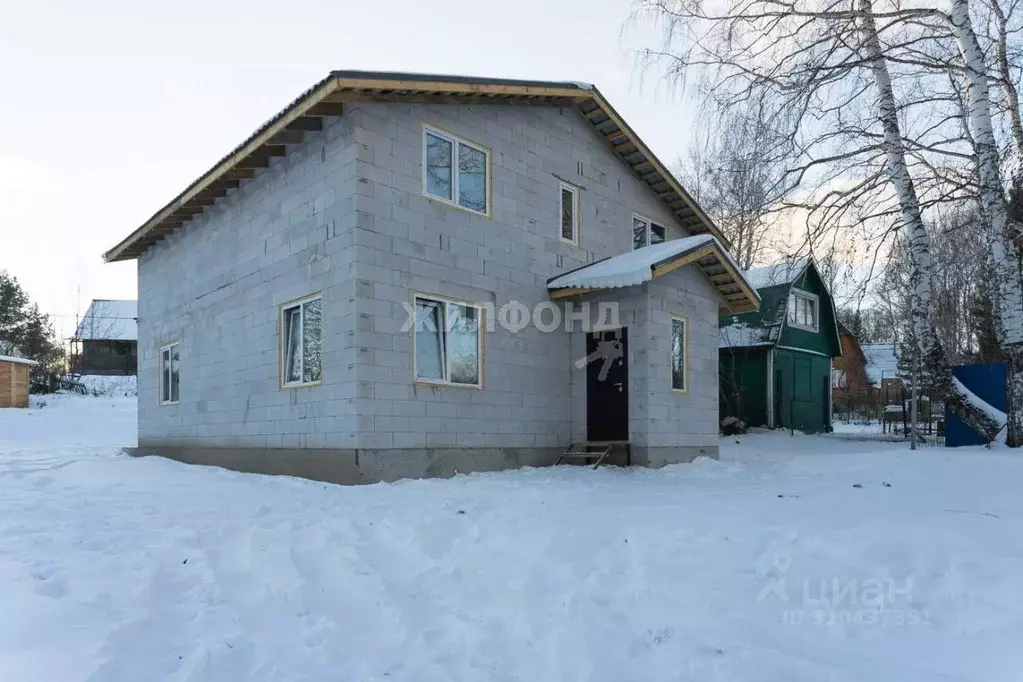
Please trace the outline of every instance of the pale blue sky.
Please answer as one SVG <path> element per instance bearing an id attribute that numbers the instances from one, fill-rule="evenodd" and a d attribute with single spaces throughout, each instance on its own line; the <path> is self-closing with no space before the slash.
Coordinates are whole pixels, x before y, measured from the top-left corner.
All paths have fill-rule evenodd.
<path id="1" fill-rule="evenodd" d="M 4 105 L 0 110 L 0 267 L 16 275 L 66 336 L 91 298 L 133 298 L 136 294 L 135 263 L 103 264 L 100 254 L 123 238 L 274 113 L 332 69 L 394 70 L 594 82 L 665 163 L 673 163 L 692 138 L 693 110 L 652 72 L 637 71 L 632 49 L 658 39 L 652 29 L 634 26 L 622 34 L 632 8 L 629 0 L 520 0 L 500 3 L 462 0 L 276 1 L 179 0 L 172 2 L 41 0 L 23 4 L 5 0 L 0 25 L 0 75 Z"/>

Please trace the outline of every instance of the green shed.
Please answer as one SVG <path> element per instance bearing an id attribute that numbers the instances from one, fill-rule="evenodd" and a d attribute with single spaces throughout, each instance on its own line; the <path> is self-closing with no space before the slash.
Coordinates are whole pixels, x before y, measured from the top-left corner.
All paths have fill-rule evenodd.
<path id="1" fill-rule="evenodd" d="M 791 261 L 746 271 L 746 278 L 763 299 L 759 311 L 721 318 L 719 343 L 720 417 L 736 416 L 751 426 L 766 426 L 772 428 L 792 428 L 806 432 L 830 431 L 831 427 L 831 395 L 832 359 L 841 356 L 841 346 L 833 300 L 813 259 Z"/>

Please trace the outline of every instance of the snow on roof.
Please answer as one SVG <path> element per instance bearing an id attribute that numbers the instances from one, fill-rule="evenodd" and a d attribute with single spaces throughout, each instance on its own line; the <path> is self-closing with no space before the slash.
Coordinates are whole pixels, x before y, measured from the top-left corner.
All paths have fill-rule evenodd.
<path id="1" fill-rule="evenodd" d="M 861 346 L 866 362 L 866 371 L 868 380 L 873 384 L 880 385 L 882 379 L 893 379 L 899 377 L 898 364 L 898 348 L 896 343 L 873 343 L 871 344 L 862 344 Z"/>
<path id="2" fill-rule="evenodd" d="M 745 271 L 744 275 L 750 284 L 757 289 L 789 284 L 796 280 L 803 272 L 809 263 L 808 259 L 796 259 L 772 265 L 755 268 Z"/>
<path id="3" fill-rule="evenodd" d="M 697 235 L 650 245 L 588 265 L 555 278 L 548 282 L 548 290 L 571 287 L 588 288 L 604 288 L 627 287 L 650 281 L 653 277 L 652 270 L 655 265 L 683 253 L 717 241 L 712 235 Z"/>
<path id="4" fill-rule="evenodd" d="M 735 322 L 719 329 L 719 348 L 736 348 L 769 345 L 773 343 L 769 337 L 769 330 L 761 327 L 754 327 L 742 322 Z"/>
<path id="5" fill-rule="evenodd" d="M 74 338 L 80 340 L 137 340 L 138 333 L 137 324 L 137 300 L 116 300 L 94 299 L 76 330 Z"/>
<path id="6" fill-rule="evenodd" d="M 17 364 L 35 365 L 39 364 L 36 361 L 18 357 L 10 356 L 0 355 L 0 362 L 9 362 Z"/>

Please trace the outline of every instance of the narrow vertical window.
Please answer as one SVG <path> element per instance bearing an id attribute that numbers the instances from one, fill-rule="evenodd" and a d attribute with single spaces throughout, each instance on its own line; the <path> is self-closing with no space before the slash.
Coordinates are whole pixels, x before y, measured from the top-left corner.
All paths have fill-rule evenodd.
<path id="1" fill-rule="evenodd" d="M 161 404 L 173 404 L 179 402 L 180 379 L 179 368 L 179 343 L 174 343 L 161 347 L 160 352 L 160 376 L 159 387 Z"/>
<path id="2" fill-rule="evenodd" d="M 671 377 L 673 390 L 683 392 L 687 390 L 686 364 L 687 356 L 686 348 L 687 342 L 686 318 L 672 317 L 671 351 Z"/>
<path id="3" fill-rule="evenodd" d="M 633 244 L 634 250 L 647 246 L 648 242 L 647 235 L 649 224 L 647 220 L 639 216 L 633 216 Z"/>
<path id="4" fill-rule="evenodd" d="M 416 295 L 415 300 L 414 340 L 415 378 L 421 381 L 481 387 L 481 373 L 482 341 L 480 331 L 481 309 L 473 305 L 456 301 Z"/>
<path id="5" fill-rule="evenodd" d="M 426 192 L 433 196 L 451 201 L 453 197 L 453 182 L 452 163 L 454 143 L 431 132 L 426 132 L 426 158 L 425 162 L 426 174 Z"/>
<path id="6" fill-rule="evenodd" d="M 490 181 L 489 172 L 489 151 L 480 146 L 458 137 L 429 128 L 424 128 L 423 177 L 425 195 L 480 213 L 486 214 L 489 210 Z"/>
<path id="7" fill-rule="evenodd" d="M 561 228 L 560 237 L 562 241 L 578 244 L 579 223 L 578 210 L 578 189 L 565 183 L 560 183 L 560 206 Z"/>
<path id="8" fill-rule="evenodd" d="M 321 298 L 317 296 L 282 307 L 281 312 L 281 386 L 299 386 L 316 384 L 321 380 L 322 372 L 322 314 Z"/>
<path id="9" fill-rule="evenodd" d="M 480 150 L 465 144 L 458 144 L 458 201 L 459 205 L 484 214 L 487 208 L 487 193 L 486 154 Z"/>

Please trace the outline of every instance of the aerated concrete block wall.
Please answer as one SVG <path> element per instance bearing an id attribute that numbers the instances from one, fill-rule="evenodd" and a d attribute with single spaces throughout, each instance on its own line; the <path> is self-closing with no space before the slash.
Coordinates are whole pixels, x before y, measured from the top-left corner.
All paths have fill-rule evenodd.
<path id="1" fill-rule="evenodd" d="M 515 300 L 529 308 L 548 300 L 547 278 L 632 248 L 632 216 L 634 211 L 667 225 L 670 237 L 685 236 L 653 193 L 620 162 L 574 109 L 485 106 L 358 104 L 297 146 L 180 230 L 146 252 L 139 260 L 139 446 L 143 452 L 178 448 L 183 460 L 219 463 L 212 448 L 228 466 L 281 473 L 292 460 L 304 476 L 363 481 L 550 462 L 578 434 L 580 405 L 585 429 L 585 403 L 573 375 L 577 336 L 563 329 L 545 334 L 531 325 L 514 334 L 498 326 L 485 333 L 484 389 L 429 386 L 413 382 L 411 333 L 402 329 L 414 291 L 492 304 L 494 311 Z M 492 186 L 491 214 L 484 217 L 422 196 L 422 151 L 424 122 L 489 148 Z M 279 388 L 279 305 L 313 293 L 322 294 L 323 379 L 320 386 L 296 389 Z M 156 390 L 159 347 L 180 340 L 180 404 L 160 406 Z M 579 246 L 559 242 L 559 179 L 579 187 L 581 225 Z M 636 352 L 664 350 L 653 336 L 659 319 L 649 294 L 636 309 L 629 340 Z M 640 443 L 660 438 L 639 411 L 630 416 Z M 701 389 L 716 402 L 716 377 Z M 312 448 L 321 453 L 302 465 L 296 461 Z M 652 402 L 637 388 L 636 406 Z M 631 371 L 640 382 L 639 360 Z"/>
<path id="2" fill-rule="evenodd" d="M 350 401 L 355 395 L 354 300 L 356 293 L 350 269 L 356 222 L 356 163 L 369 154 L 352 141 L 350 120 L 332 117 L 324 128 L 212 206 L 180 230 L 150 249 L 139 259 L 139 447 L 286 448 L 354 447 L 356 427 Z M 282 390 L 279 386 L 278 305 L 316 292 L 322 293 L 323 349 L 322 385 L 300 390 Z M 158 358 L 161 345 L 180 341 L 180 402 L 176 405 L 158 404 Z"/>
<path id="3" fill-rule="evenodd" d="M 542 332 L 531 325 L 515 334 L 498 326 L 485 335 L 484 390 L 428 386 L 413 383 L 411 335 L 399 332 L 414 291 L 489 303 L 497 310 L 515 300 L 530 309 L 549 299 L 545 280 L 558 274 L 632 249 L 632 214 L 641 213 L 668 226 L 670 237 L 684 236 L 663 205 L 609 150 L 584 119 L 572 109 L 487 106 L 364 104 L 349 109 L 355 141 L 371 152 L 371 160 L 357 162 L 359 176 L 370 181 L 358 186 L 354 263 L 358 290 L 356 336 L 360 354 L 355 370 L 360 393 L 355 406 L 359 448 L 565 448 L 573 438 L 572 372 L 575 355 L 567 331 Z M 481 216 L 422 196 L 422 162 L 424 123 L 487 147 L 491 151 L 492 215 Z M 579 247 L 559 241 L 559 183 L 561 179 L 579 187 L 581 222 Z"/>

